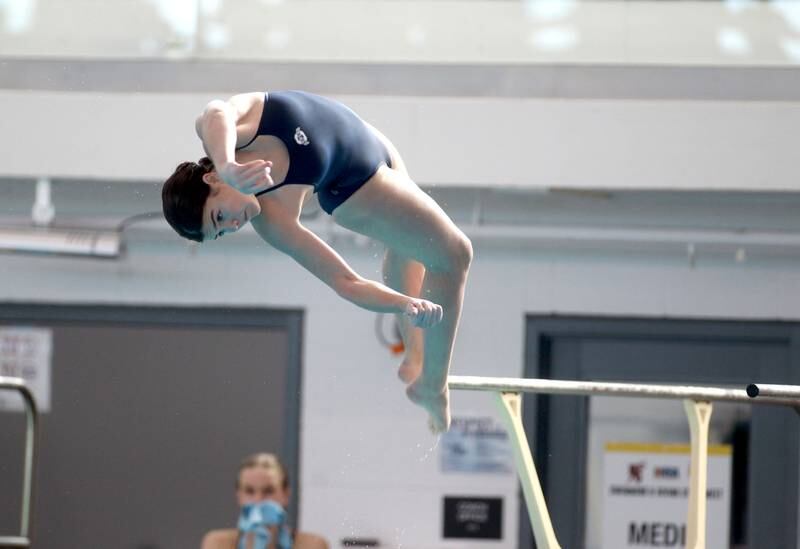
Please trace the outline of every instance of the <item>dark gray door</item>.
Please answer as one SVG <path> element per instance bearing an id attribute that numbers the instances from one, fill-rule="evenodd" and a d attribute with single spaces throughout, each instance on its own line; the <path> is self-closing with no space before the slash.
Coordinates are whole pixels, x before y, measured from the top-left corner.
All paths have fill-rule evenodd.
<path id="1" fill-rule="evenodd" d="M 36 546 L 57 549 L 100 547 L 112 549 L 160 549 L 199 547 L 203 533 L 212 528 L 235 527 L 237 510 L 234 495 L 235 471 L 242 457 L 250 453 L 269 450 L 281 456 L 287 463 L 296 492 L 299 413 L 299 375 L 300 313 L 256 310 L 53 307 L 3 307 L 0 324 L 49 326 L 53 331 L 53 351 L 51 411 L 42 417 L 40 454 L 33 534 Z M 18 531 L 23 425 L 21 413 L 0 414 L 0 532 L 7 534 Z"/>
<path id="2" fill-rule="evenodd" d="M 769 323 L 547 318 L 529 317 L 527 321 L 526 377 L 582 380 L 744 385 L 753 381 L 772 383 L 800 383 L 800 327 L 786 323 Z M 566 549 L 583 547 L 585 518 L 586 452 L 588 429 L 587 397 L 537 396 L 526 400 L 525 415 L 529 436 L 559 541 Z M 753 408 L 749 429 L 747 538 L 749 549 L 793 548 L 797 546 L 798 438 L 798 416 L 790 409 L 758 406 Z M 521 512 L 520 548 L 534 547 L 527 517 Z"/>

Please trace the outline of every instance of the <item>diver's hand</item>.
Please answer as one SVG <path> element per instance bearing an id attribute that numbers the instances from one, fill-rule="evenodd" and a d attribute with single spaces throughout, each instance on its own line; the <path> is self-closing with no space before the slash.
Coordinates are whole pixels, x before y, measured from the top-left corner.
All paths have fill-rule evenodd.
<path id="1" fill-rule="evenodd" d="M 272 161 L 254 160 L 243 164 L 235 162 L 230 162 L 221 167 L 218 171 L 219 176 L 227 184 L 245 194 L 251 195 L 266 190 L 274 185 L 271 175 Z"/>
<path id="2" fill-rule="evenodd" d="M 423 328 L 428 328 L 440 322 L 443 316 L 443 310 L 441 306 L 432 302 L 422 299 L 411 299 L 405 308 L 404 312 L 413 326 Z"/>

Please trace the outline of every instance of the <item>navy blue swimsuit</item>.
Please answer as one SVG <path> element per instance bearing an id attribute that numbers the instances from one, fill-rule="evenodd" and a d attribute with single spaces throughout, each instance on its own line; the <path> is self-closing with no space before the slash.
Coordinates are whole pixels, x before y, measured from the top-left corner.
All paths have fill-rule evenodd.
<path id="1" fill-rule="evenodd" d="M 247 148 L 260 134 L 278 137 L 287 147 L 290 162 L 288 172 L 283 182 L 257 194 L 269 193 L 287 184 L 311 184 L 318 195 L 321 208 L 329 214 L 360 188 L 378 169 L 382 164 L 391 165 L 390 155 L 385 146 L 353 111 L 339 102 L 312 94 L 298 91 L 278 91 L 265 94 L 265 103 L 257 132 L 253 139 L 236 150 Z"/>

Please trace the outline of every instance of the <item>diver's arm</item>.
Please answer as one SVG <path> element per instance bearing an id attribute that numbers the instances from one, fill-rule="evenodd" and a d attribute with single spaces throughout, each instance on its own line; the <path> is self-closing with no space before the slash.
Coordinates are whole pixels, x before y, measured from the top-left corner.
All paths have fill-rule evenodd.
<path id="1" fill-rule="evenodd" d="M 235 152 L 237 137 L 236 129 L 237 113 L 230 103 L 220 100 L 212 100 L 197 119 L 195 125 L 196 131 L 202 142 L 205 151 L 217 169 L 235 160 Z"/>
<path id="2" fill-rule="evenodd" d="M 237 126 L 242 118 L 251 113 L 258 94 L 242 94 L 232 97 L 229 101 L 215 100 L 209 102 L 202 114 L 197 119 L 195 125 L 196 131 L 202 142 L 206 153 L 212 161 L 221 179 L 234 188 L 246 194 L 255 194 L 274 185 L 271 175 L 272 162 L 258 159 L 240 165 L 236 160 Z"/>
<path id="3" fill-rule="evenodd" d="M 273 221 L 268 224 L 256 224 L 256 229 L 265 241 L 294 258 L 297 262 L 334 290 L 338 295 L 360 307 L 374 312 L 407 314 L 414 326 L 428 327 L 441 321 L 443 311 L 440 306 L 429 301 L 404 295 L 378 282 L 364 278 L 355 272 L 340 255 L 315 234 L 303 226 L 297 220 Z"/>

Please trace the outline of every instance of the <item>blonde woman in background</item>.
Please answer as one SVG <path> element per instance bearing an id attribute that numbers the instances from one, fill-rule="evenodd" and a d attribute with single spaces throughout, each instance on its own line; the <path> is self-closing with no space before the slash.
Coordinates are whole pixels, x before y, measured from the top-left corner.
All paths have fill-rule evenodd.
<path id="1" fill-rule="evenodd" d="M 258 453 L 245 458 L 239 468 L 236 481 L 236 499 L 241 511 L 249 506 L 267 501 L 274 503 L 285 509 L 289 506 L 291 493 L 288 475 L 284 467 L 275 455 L 267 453 Z M 247 533 L 235 528 L 209 531 L 203 538 L 201 549 L 238 549 L 243 546 L 249 549 L 254 546 Z M 330 549 L 325 539 L 317 535 L 289 529 L 292 549 Z M 280 538 L 276 527 L 269 527 L 271 541 L 267 549 L 281 549 Z"/>

